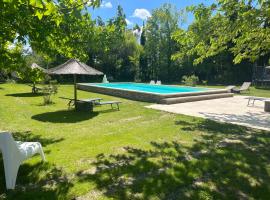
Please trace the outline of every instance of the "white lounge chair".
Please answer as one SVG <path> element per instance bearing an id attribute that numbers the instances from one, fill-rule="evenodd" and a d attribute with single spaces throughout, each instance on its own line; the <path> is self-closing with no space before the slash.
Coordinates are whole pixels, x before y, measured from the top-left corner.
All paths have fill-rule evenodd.
<path id="1" fill-rule="evenodd" d="M 38 142 L 27 142 L 15 141 L 11 134 L 8 132 L 1 132 L 0 135 L 0 149 L 2 153 L 3 157 L 5 176 L 6 184 L 6 188 L 9 189 L 14 189 L 15 187 L 19 166 L 21 165 L 23 161 L 31 157 L 37 153 L 41 155 L 43 161 L 45 161 L 45 157 L 41 144 Z"/>
<path id="2" fill-rule="evenodd" d="M 156 83 L 156 85 L 161 85 L 162 84 L 160 80 L 159 79 Z"/>
<path id="3" fill-rule="evenodd" d="M 225 88 L 228 92 L 232 92 L 232 90 L 237 86 L 231 85 L 230 85 Z"/>
<path id="4" fill-rule="evenodd" d="M 150 82 L 150 85 L 154 85 L 155 83 L 154 79 L 153 81 L 152 79 Z"/>
<path id="5" fill-rule="evenodd" d="M 240 88 L 239 89 L 235 88 L 232 89 L 232 92 L 236 93 L 240 93 L 244 91 L 249 91 L 250 85 L 251 87 L 251 82 L 244 82 Z"/>

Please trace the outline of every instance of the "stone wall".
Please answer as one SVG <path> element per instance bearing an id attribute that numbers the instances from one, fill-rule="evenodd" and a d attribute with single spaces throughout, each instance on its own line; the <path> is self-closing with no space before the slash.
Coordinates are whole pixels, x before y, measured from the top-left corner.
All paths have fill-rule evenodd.
<path id="1" fill-rule="evenodd" d="M 189 92 L 173 94 L 157 94 L 135 91 L 126 90 L 113 88 L 107 88 L 81 83 L 82 84 L 77 84 L 77 89 L 97 93 L 109 95 L 119 97 L 125 98 L 133 100 L 143 101 L 146 102 L 160 103 L 164 102 L 161 100 L 168 98 L 184 97 L 193 96 L 207 95 L 214 94 L 227 93 L 227 90 L 222 89 L 214 90 L 210 90 L 199 92 Z"/>
<path id="2" fill-rule="evenodd" d="M 128 99 L 141 101 L 148 102 L 161 102 L 159 101 L 165 97 L 163 95 L 159 95 L 148 93 L 141 92 L 135 91 L 124 90 L 120 89 L 110 88 L 104 88 L 90 85 L 82 84 L 77 84 L 77 88 L 80 90 L 88 91 L 91 92 L 104 94 L 119 97 L 126 98 Z"/>

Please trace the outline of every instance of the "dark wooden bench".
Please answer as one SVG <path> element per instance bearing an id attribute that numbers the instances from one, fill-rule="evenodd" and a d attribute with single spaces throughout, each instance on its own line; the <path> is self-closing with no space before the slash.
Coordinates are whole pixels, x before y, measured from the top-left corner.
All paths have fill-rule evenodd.
<path id="1" fill-rule="evenodd" d="M 120 110 L 119 104 L 123 102 L 117 101 L 107 101 L 103 102 L 99 101 L 100 102 L 96 102 L 93 104 L 98 106 L 107 105 L 111 105 L 111 108 L 114 109 L 113 105 L 116 105 L 117 106 L 117 110 Z"/>
<path id="2" fill-rule="evenodd" d="M 114 109 L 113 105 L 116 105 L 117 110 L 120 110 L 119 104 L 123 102 L 117 101 L 107 101 L 101 102 L 102 98 L 91 98 L 89 99 L 79 99 L 76 101 L 83 102 L 92 102 L 94 106 L 111 105 L 111 108 Z M 67 104 L 69 108 L 72 106 L 74 106 L 75 100 L 73 98 L 59 97 L 60 98 L 69 100 L 68 104 Z"/>
<path id="3" fill-rule="evenodd" d="M 99 102 L 103 99 L 101 98 L 92 98 L 88 99 L 79 99 L 76 101 L 85 102 L 91 102 L 96 103 L 94 102 Z M 69 100 L 67 106 L 68 104 L 68 108 L 71 108 L 69 107 L 74 106 L 75 102 L 75 99 L 73 98 L 60 97 L 58 98 Z"/>

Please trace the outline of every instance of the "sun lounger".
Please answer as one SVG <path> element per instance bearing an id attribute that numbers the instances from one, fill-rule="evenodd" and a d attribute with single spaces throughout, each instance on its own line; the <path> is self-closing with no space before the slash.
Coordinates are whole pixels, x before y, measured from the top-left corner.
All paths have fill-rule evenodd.
<path id="1" fill-rule="evenodd" d="M 153 81 L 152 79 L 150 82 L 150 85 L 154 85 L 155 83 L 154 79 Z"/>
<path id="2" fill-rule="evenodd" d="M 232 89 L 232 92 L 236 93 L 240 93 L 244 91 L 249 91 L 249 87 L 251 86 L 251 82 L 244 82 L 243 84 L 239 89 L 235 88 Z"/>
<path id="3" fill-rule="evenodd" d="M 119 105 L 119 104 L 123 102 L 117 101 L 103 101 L 105 102 L 97 101 L 99 102 L 94 102 L 94 105 L 100 106 L 105 105 L 111 105 L 111 108 L 114 109 L 113 105 L 116 105 L 117 106 L 117 110 L 120 110 Z"/>
<path id="4" fill-rule="evenodd" d="M 232 90 L 237 86 L 231 85 L 230 85 L 225 88 L 228 92 L 232 92 Z"/>

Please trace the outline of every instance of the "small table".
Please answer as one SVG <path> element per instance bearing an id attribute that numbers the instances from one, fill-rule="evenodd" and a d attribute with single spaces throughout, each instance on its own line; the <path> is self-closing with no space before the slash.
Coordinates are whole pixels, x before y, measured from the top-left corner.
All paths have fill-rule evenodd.
<path id="1" fill-rule="evenodd" d="M 251 106 L 249 105 L 254 106 L 254 104 L 256 100 L 261 101 L 265 101 L 263 102 L 268 101 L 270 101 L 270 99 L 265 98 L 261 97 L 248 97 L 248 102 L 247 106 Z"/>
<path id="2" fill-rule="evenodd" d="M 93 110 L 93 102 L 89 101 L 84 101 L 78 100 L 75 102 L 76 106 L 76 111 L 85 112 L 90 112 L 88 111 L 92 112 Z"/>
<path id="3" fill-rule="evenodd" d="M 266 112 L 270 112 L 270 100 L 266 100 L 265 102 L 264 111 Z"/>
<path id="4" fill-rule="evenodd" d="M 266 112 L 270 112 L 270 100 L 269 98 L 257 97 L 250 97 L 248 98 L 248 102 L 247 106 L 254 106 L 254 104 L 256 100 L 261 101 L 263 101 L 265 103 L 264 106 L 264 111 Z"/>

